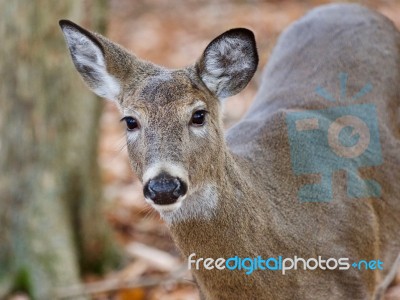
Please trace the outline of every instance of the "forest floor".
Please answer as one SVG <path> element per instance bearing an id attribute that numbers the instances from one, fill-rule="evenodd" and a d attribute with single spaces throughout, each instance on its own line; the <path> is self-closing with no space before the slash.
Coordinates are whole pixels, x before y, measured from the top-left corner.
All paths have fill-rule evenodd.
<path id="1" fill-rule="evenodd" d="M 109 28 L 107 36 L 131 50 L 140 57 L 171 68 L 176 68 L 191 64 L 199 57 L 209 41 L 224 31 L 234 27 L 246 27 L 255 31 L 260 57 L 260 65 L 254 79 L 243 92 L 227 101 L 225 107 L 225 123 L 228 128 L 239 119 L 247 109 L 256 92 L 262 70 L 279 34 L 292 22 L 317 5 L 330 2 L 318 0 L 300 1 L 287 0 L 283 1 L 197 1 L 193 0 L 183 1 L 151 0 L 132 1 L 126 0 L 112 0 L 109 15 Z M 188 274 L 180 282 L 153 280 L 161 276 L 173 277 L 182 262 L 165 225 L 156 214 L 144 202 L 141 185 L 130 169 L 125 145 L 124 126 L 119 121 L 119 114 L 111 103 L 106 103 L 101 122 L 101 137 L 99 158 L 104 186 L 104 193 L 107 204 L 106 214 L 119 239 L 131 256 L 131 261 L 123 270 L 108 274 L 105 278 L 87 277 L 87 282 L 98 280 L 131 282 L 132 287 L 112 292 L 98 293 L 94 299 L 109 299 L 111 294 L 113 299 L 158 299 L 169 300 L 198 299 L 197 291 Z M 393 20 L 400 29 L 400 1 L 385 1 L 364 1 L 363 3 L 378 10 Z M 149 287 L 137 286 L 138 282 Z"/>

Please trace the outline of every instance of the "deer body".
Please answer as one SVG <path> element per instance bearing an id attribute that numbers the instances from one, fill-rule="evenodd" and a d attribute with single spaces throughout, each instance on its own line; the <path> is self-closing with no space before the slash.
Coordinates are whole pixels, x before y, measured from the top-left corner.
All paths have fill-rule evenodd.
<path id="1" fill-rule="evenodd" d="M 257 61 L 253 39 L 245 30 L 230 31 L 211 42 L 196 65 L 180 70 L 167 70 L 136 59 L 101 36 L 87 32 L 71 23 L 62 24 L 75 64 L 88 85 L 96 92 L 115 100 L 123 115 L 135 117 L 127 120 L 128 131 L 127 142 L 133 168 L 144 183 L 146 200 L 154 206 L 169 225 L 174 238 L 184 257 L 196 253 L 196 258 L 263 257 L 342 258 L 347 257 L 351 261 L 379 259 L 384 262 L 384 270 L 362 271 L 352 268 L 348 270 L 292 270 L 283 276 L 279 271 L 257 270 L 250 275 L 238 270 L 192 270 L 204 299 L 379 299 L 394 276 L 400 250 L 400 34 L 390 21 L 378 14 L 357 5 L 330 5 L 314 10 L 290 27 L 280 38 L 263 75 L 261 87 L 252 106 L 241 122 L 229 130 L 225 138 L 222 130 L 218 99 L 238 92 L 245 86 L 254 72 Z M 288 132 L 288 113 L 308 110 L 321 110 L 336 106 L 348 100 L 370 81 L 374 89 L 357 100 L 357 104 L 372 104 L 376 107 L 383 164 L 360 168 L 354 164 L 332 174 L 332 198 L 327 201 L 298 201 L 299 190 L 306 184 L 319 181 L 318 175 L 297 176 L 293 170 Z M 372 178 L 381 185 L 379 197 L 349 198 L 347 187 L 352 172 L 360 172 L 362 178 Z M 316 86 L 324 86 L 340 103 L 329 102 L 314 91 Z M 339 73 L 347 73 L 346 96 L 338 78 Z M 379 153 L 370 152 L 371 159 Z M 324 153 L 309 154 L 323 157 Z"/>

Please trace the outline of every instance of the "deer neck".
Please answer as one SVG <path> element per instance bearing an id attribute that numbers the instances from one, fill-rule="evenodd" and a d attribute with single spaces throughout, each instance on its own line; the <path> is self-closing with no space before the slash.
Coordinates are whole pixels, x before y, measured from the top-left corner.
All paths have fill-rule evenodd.
<path id="1" fill-rule="evenodd" d="M 245 255 L 253 252 L 251 248 L 257 246 L 246 233 L 250 232 L 254 234 L 261 222 L 265 225 L 267 221 L 264 216 L 262 221 L 259 216 L 255 216 L 255 212 L 260 209 L 266 209 L 265 197 L 260 197 L 252 186 L 251 168 L 249 163 L 227 150 L 221 151 L 218 166 L 214 165 L 213 176 L 186 199 L 180 209 L 172 214 L 163 216 L 166 221 L 177 244 L 186 257 L 192 253 L 208 257 L 218 257 L 222 255 Z M 232 243 L 226 240 L 237 241 Z M 263 205 L 259 205 L 262 200 Z"/>

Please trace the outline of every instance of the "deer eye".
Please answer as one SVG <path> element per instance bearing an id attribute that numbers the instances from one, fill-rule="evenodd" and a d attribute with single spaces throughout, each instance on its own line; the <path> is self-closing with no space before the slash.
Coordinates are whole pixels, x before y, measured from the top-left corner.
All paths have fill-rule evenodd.
<path id="1" fill-rule="evenodd" d="M 125 117 L 121 119 L 121 121 L 125 121 L 127 128 L 128 131 L 132 131 L 140 128 L 139 122 L 134 118 L 132 117 Z"/>
<path id="2" fill-rule="evenodd" d="M 198 110 L 193 113 L 191 120 L 191 125 L 196 126 L 200 126 L 204 125 L 205 121 L 205 117 L 207 113 L 207 111 L 203 110 Z"/>

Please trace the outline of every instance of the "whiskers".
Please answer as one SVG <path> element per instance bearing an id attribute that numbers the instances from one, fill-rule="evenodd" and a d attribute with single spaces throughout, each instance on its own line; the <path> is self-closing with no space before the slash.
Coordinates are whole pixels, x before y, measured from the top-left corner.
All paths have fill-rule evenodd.
<path id="1" fill-rule="evenodd" d="M 147 203 L 145 203 L 145 206 L 136 211 L 137 216 L 138 215 L 145 220 L 152 220 L 156 218 L 158 218 L 158 213 Z"/>
<path id="2" fill-rule="evenodd" d="M 127 140 L 124 133 L 118 138 L 116 149 L 117 148 L 116 152 L 119 154 L 123 153 L 123 152 L 127 153 Z"/>

